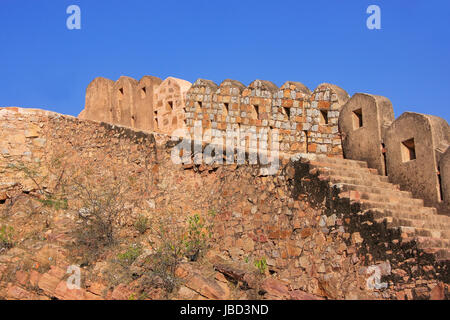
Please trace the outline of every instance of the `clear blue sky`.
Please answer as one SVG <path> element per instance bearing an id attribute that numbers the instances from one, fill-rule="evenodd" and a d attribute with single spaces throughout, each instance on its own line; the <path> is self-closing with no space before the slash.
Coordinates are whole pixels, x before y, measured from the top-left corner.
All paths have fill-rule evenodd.
<path id="1" fill-rule="evenodd" d="M 341 86 L 351 95 L 359 91 L 382 95 L 391 99 L 397 117 L 406 110 L 437 115 L 450 121 L 450 1 L 400 0 L 309 0 L 286 0 L 282 1 L 248 0 L 158 0 L 0 0 L 0 105 L 42 108 L 76 116 L 83 109 L 85 88 L 97 75 L 115 80 L 123 74 L 139 79 L 148 74 L 160 77 L 175 76 L 192 82 L 199 78 L 210 79 L 218 83 L 227 78 L 237 79 L 247 85 L 254 79 L 270 80 L 280 86 L 287 80 L 302 82 L 312 90 L 323 81 Z M 382 30 L 369 30 L 366 26 L 366 8 L 373 3 L 381 7 Z M 70 31 L 66 27 L 66 8 L 72 4 L 80 5 L 82 29 Z"/>

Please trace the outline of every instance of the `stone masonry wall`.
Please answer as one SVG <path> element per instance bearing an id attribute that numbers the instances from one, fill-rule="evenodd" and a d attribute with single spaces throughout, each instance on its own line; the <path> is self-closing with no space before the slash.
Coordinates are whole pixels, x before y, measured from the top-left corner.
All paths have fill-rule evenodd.
<path id="1" fill-rule="evenodd" d="M 177 129 L 184 128 L 185 114 L 184 110 L 185 104 L 185 94 L 192 84 L 184 80 L 170 77 L 163 81 L 157 77 L 149 76 L 145 76 L 139 81 L 129 77 L 122 76 L 116 82 L 103 78 L 97 78 L 92 81 L 87 88 L 86 93 L 86 102 L 84 110 L 77 116 L 81 119 L 103 121 L 108 123 L 121 125 L 140 130 L 164 133 L 171 133 Z"/>
<path id="2" fill-rule="evenodd" d="M 186 100 L 186 125 L 190 134 L 193 135 L 196 126 L 206 130 L 210 129 L 221 131 L 224 136 L 227 131 L 235 131 L 239 133 L 242 147 L 254 149 L 259 147 L 257 142 L 264 139 L 270 146 L 273 131 L 277 129 L 280 151 L 286 153 L 307 152 L 342 157 L 341 141 L 338 129 L 339 110 L 348 98 L 348 94 L 339 87 L 328 84 L 322 84 L 312 93 L 302 83 L 292 82 L 287 82 L 280 88 L 269 81 L 256 80 L 246 87 L 236 80 L 225 80 L 219 87 L 211 81 L 198 79 L 187 93 Z"/>
<path id="3" fill-rule="evenodd" d="M 186 81 L 170 77 L 163 81 L 155 77 L 145 76 L 139 82 L 129 77 L 121 77 L 117 82 L 101 78 L 95 79 L 88 87 L 86 94 L 86 105 L 79 118 L 108 122 L 142 130 L 171 134 L 176 130 L 186 128 L 188 133 L 193 136 L 195 127 L 201 128 L 203 133 L 210 131 L 205 140 L 212 135 L 216 136 L 220 133 L 225 144 L 227 131 L 232 133 L 241 146 L 247 149 L 269 148 L 273 139 L 278 140 L 280 151 L 286 153 L 307 152 L 342 157 L 341 142 L 337 124 L 340 108 L 348 99 L 348 94 L 342 89 L 332 84 L 321 84 L 312 92 L 302 84 L 297 82 L 286 82 L 280 89 L 270 81 L 256 80 L 246 87 L 238 81 L 227 79 L 219 86 L 209 80 L 199 79 L 192 85 Z M 276 129 L 278 136 L 271 136 Z"/>
<path id="4" fill-rule="evenodd" d="M 176 143 L 167 137 L 145 133 L 107 124 L 83 120 L 48 112 L 10 108 L 0 110 L 0 124 L 2 128 L 0 135 L 0 165 L 3 200 L 8 198 L 7 183 L 18 179 L 7 167 L 14 156 L 26 161 L 35 161 L 57 150 L 64 150 L 72 155 L 74 163 L 90 159 L 97 170 L 117 170 L 139 176 L 148 183 L 146 196 L 150 202 L 150 214 L 164 214 L 169 210 L 178 210 L 182 216 L 197 213 L 205 216 L 213 209 L 216 213 L 214 218 L 213 247 L 230 260 L 242 262 L 266 258 L 271 276 L 285 284 L 287 294 L 297 289 L 331 299 L 377 299 L 448 298 L 448 262 L 437 261 L 432 254 L 423 253 L 413 242 L 403 242 L 400 232 L 387 228 L 385 223 L 377 221 L 370 213 L 360 214 L 361 209 L 344 199 L 298 158 L 283 159 L 280 172 L 272 176 L 262 176 L 258 166 L 243 166 L 231 165 L 210 167 L 202 165 L 176 165 L 170 160 L 171 150 Z"/>
<path id="5" fill-rule="evenodd" d="M 343 138 L 344 158 L 365 161 L 373 168 L 377 169 L 380 174 L 388 176 L 390 182 L 397 184 L 404 190 L 411 191 L 414 196 L 424 200 L 426 205 L 436 207 L 440 214 L 450 216 L 450 198 L 449 189 L 445 186 L 449 173 L 441 168 L 448 168 L 441 158 L 450 145 L 450 128 L 445 120 L 439 117 L 411 112 L 406 112 L 394 120 L 394 112 L 391 102 L 386 97 L 357 93 L 342 108 L 339 119 L 339 129 Z"/>
<path id="6" fill-rule="evenodd" d="M 42 164 L 42 175 L 49 171 L 45 167 L 53 157 L 63 153 L 69 157 L 73 157 L 74 163 L 78 161 L 97 161 L 104 170 L 120 169 L 131 175 L 139 169 L 147 168 L 155 153 L 155 140 L 153 136 L 144 133 L 113 125 L 74 118 L 47 111 L 16 108 L 0 108 L 0 124 L 2 129 L 0 133 L 0 189 L 8 188 L 17 177 L 18 172 L 8 167 L 10 163 Z M 20 187 L 27 191 L 37 187 L 27 179 L 27 184 Z M 2 201 L 7 194 L 3 193 Z"/>

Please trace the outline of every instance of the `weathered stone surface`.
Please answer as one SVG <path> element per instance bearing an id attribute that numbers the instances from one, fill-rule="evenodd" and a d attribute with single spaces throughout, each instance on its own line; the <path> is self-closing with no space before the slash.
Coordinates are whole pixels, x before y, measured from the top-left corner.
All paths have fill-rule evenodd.
<path id="1" fill-rule="evenodd" d="M 425 205 L 434 206 L 439 208 L 442 201 L 441 191 L 438 174 L 438 163 L 436 157 L 436 150 L 441 142 L 449 143 L 450 139 L 450 131 L 447 122 L 443 119 L 438 117 L 409 112 L 406 112 L 393 122 L 386 132 L 387 164 L 388 173 L 390 181 L 400 185 L 403 189 L 411 191 L 414 196 L 425 200 Z"/>
<path id="2" fill-rule="evenodd" d="M 67 286 L 67 282 L 65 281 L 61 281 L 56 287 L 54 290 L 54 296 L 59 299 L 62 300 L 84 300 L 86 299 L 86 295 L 84 290 L 80 289 L 69 289 Z"/>
<path id="3" fill-rule="evenodd" d="M 132 292 L 125 284 L 119 284 L 114 290 L 109 298 L 109 299 L 116 300 L 130 300 L 133 294 L 133 290 Z"/>
<path id="4" fill-rule="evenodd" d="M 262 284 L 261 289 L 267 292 L 269 300 L 270 299 L 289 299 L 291 295 L 290 294 L 288 288 L 288 286 L 284 283 L 275 279 L 269 278 L 267 278 Z"/>
<path id="5" fill-rule="evenodd" d="M 384 152 L 384 136 L 386 130 L 394 120 L 394 113 L 391 102 L 385 97 L 360 93 L 356 93 L 343 107 L 339 116 L 339 129 L 342 135 L 342 141 L 345 157 L 349 159 L 366 161 L 371 168 L 377 169 L 379 174 L 385 175 L 387 168 L 386 168 Z"/>
<path id="6" fill-rule="evenodd" d="M 219 263 L 183 263 L 177 275 L 186 282 L 185 297 L 195 291 L 194 298 L 261 298 L 255 287 L 269 275 L 282 281 L 265 283 L 271 293 L 261 297 L 291 299 L 301 294 L 297 290 L 323 298 L 346 299 L 368 298 L 373 299 L 391 299 L 417 297 L 429 298 L 437 283 L 448 282 L 448 220 L 428 208 L 369 168 L 365 162 L 308 154 L 282 159 L 283 167 L 273 175 L 260 175 L 258 166 L 185 166 L 174 164 L 170 158 L 172 145 L 169 136 L 140 132 L 121 127 L 45 112 L 1 109 L 1 122 L 15 128 L 10 131 L 0 131 L 0 143 L 10 151 L 8 157 L 0 152 L 0 182 L 11 196 L 21 195 L 14 205 L 8 221 L 23 219 L 18 228 L 18 240 L 28 237 L 19 247 L 0 254 L 1 273 L 0 294 L 5 297 L 10 279 L 15 281 L 25 254 L 32 252 L 27 270 L 31 269 L 29 282 L 38 283 L 39 297 L 54 298 L 56 289 L 61 297 L 70 296 L 62 283 L 70 253 L 64 250 L 56 235 L 64 234 L 73 226 L 68 211 L 54 211 L 51 207 L 30 217 L 23 202 L 30 197 L 17 186 L 26 180 L 8 167 L 13 149 L 24 148 L 32 154 L 13 156 L 26 163 L 32 163 L 36 157 L 44 159 L 61 151 L 69 154 L 70 162 L 77 168 L 87 164 L 95 181 L 111 170 L 116 170 L 118 176 L 132 177 L 137 181 L 127 194 L 127 198 L 143 196 L 142 207 L 153 217 L 175 211 L 182 219 L 197 213 L 213 223 L 211 248 L 226 260 Z M 150 289 L 140 293 L 137 279 L 129 284 L 111 284 L 95 291 L 97 296 L 108 288 L 105 298 L 124 299 L 159 296 Z M 118 234 L 126 244 L 140 238 L 133 226 L 139 213 L 136 208 L 129 208 L 118 218 Z M 43 124 L 38 134 L 48 142 L 40 146 L 33 144 L 34 137 L 9 139 L 9 135 L 22 136 L 31 122 Z M 89 276 L 102 277 L 108 269 L 108 260 L 92 262 Z M 238 293 L 227 291 L 227 282 L 215 273 L 221 270 L 230 283 L 239 282 Z M 30 226 L 42 226 L 32 239 L 28 233 Z M 155 238 L 149 229 L 142 243 Z M 389 264 L 393 274 L 386 273 L 385 266 Z M 1 209 L 9 208 L 9 203 L 0 203 Z M 117 251 L 108 258 L 117 261 Z M 448 289 L 444 285 L 444 296 L 448 299 Z M 34 244 L 25 250 L 21 245 Z M 50 271 L 41 270 L 52 264 Z M 209 265 L 207 272 L 199 269 Z M 93 286 L 87 282 L 87 292 Z M 141 277 L 137 271 L 133 277 Z M 49 169 L 43 164 L 42 171 Z M 379 270 L 381 278 L 376 278 Z"/>
<path id="7" fill-rule="evenodd" d="M 12 285 L 8 286 L 7 294 L 7 298 L 9 299 L 22 300 L 35 300 L 36 296 L 32 293 L 26 290 L 19 286 L 15 285 Z"/>
<path id="8" fill-rule="evenodd" d="M 89 85 L 86 91 L 86 100 L 85 109 L 80 113 L 79 118 L 91 120 L 102 121 L 113 124 L 123 125 L 129 127 L 141 130 L 169 133 L 177 129 L 184 128 L 184 119 L 185 94 L 191 84 L 187 81 L 170 77 L 163 81 L 155 76 L 145 76 L 139 81 L 128 77 L 122 76 L 116 82 L 103 78 L 96 78 Z"/>
<path id="9" fill-rule="evenodd" d="M 450 208 L 450 148 L 447 148 L 447 150 L 441 157 L 439 161 L 439 167 L 440 181 L 442 188 L 442 194 L 444 205 L 446 208 Z"/>
<path id="10" fill-rule="evenodd" d="M 80 113 L 79 118 L 99 121 L 112 122 L 113 120 L 112 97 L 113 89 L 114 85 L 114 81 L 100 77 L 93 80 L 88 86 L 86 90 L 86 96 L 85 109 Z"/>
<path id="11" fill-rule="evenodd" d="M 207 279 L 199 275 L 194 275 L 189 278 L 186 282 L 185 286 L 205 297 L 211 299 L 220 300 L 224 300 L 228 299 L 230 295 L 230 291 L 226 284 L 221 284 L 214 280 Z"/>
<path id="12" fill-rule="evenodd" d="M 52 267 L 50 271 L 46 273 L 41 276 L 38 282 L 38 287 L 44 291 L 46 293 L 51 296 L 54 294 L 56 289 L 58 285 L 61 281 L 65 274 L 65 271 L 57 267 Z"/>
<path id="13" fill-rule="evenodd" d="M 185 98 L 187 90 L 191 87 L 191 83 L 185 80 L 169 77 L 163 81 L 155 91 L 153 111 L 154 121 L 154 131 L 168 134 L 177 135 L 177 134 L 176 130 L 185 128 Z"/>

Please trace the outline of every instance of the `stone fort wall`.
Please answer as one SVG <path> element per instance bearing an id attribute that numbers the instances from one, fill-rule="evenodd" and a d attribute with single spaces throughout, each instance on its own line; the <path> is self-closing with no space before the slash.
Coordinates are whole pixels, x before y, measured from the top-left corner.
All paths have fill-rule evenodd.
<path id="1" fill-rule="evenodd" d="M 266 133 L 270 138 L 274 129 L 278 134 L 280 151 L 287 153 L 315 153 L 338 157 L 342 157 L 341 140 L 338 130 L 338 122 L 339 110 L 348 99 L 348 94 L 342 89 L 336 86 L 328 84 L 322 84 L 312 92 L 302 84 L 297 82 L 286 82 L 280 89 L 270 81 L 255 80 L 247 87 L 235 80 L 225 80 L 218 87 L 213 81 L 198 79 L 186 94 L 186 125 L 193 136 L 195 126 L 201 126 L 203 130 L 211 130 L 213 135 L 218 131 L 224 134 L 228 131 L 239 132 L 250 140 L 246 144 L 247 149 L 252 142 L 256 145 Z"/>
<path id="2" fill-rule="evenodd" d="M 89 163 L 95 174 L 117 169 L 125 175 L 132 175 L 148 186 L 144 197 L 152 204 L 148 209 L 150 214 L 164 214 L 171 208 L 177 208 L 181 214 L 188 216 L 193 213 L 206 214 L 213 207 L 217 212 L 214 221 L 214 247 L 231 260 L 243 262 L 247 259 L 258 259 L 265 257 L 272 277 L 281 281 L 280 290 L 281 298 L 291 298 L 299 290 L 331 299 L 407 299 L 448 298 L 448 260 L 440 260 L 432 252 L 421 248 L 416 240 L 410 239 L 398 229 L 392 229 L 370 212 L 361 213 L 363 209 L 344 198 L 314 171 L 313 164 L 304 162 L 299 158 L 283 158 L 281 170 L 273 176 L 260 176 L 258 166 L 185 166 L 173 164 L 169 156 L 174 144 L 168 136 L 131 130 L 125 127 L 79 119 L 50 112 L 12 108 L 0 109 L 0 123 L 5 130 L 0 130 L 0 204 L 9 198 L 10 187 L 20 186 L 25 193 L 33 190 L 33 183 L 27 185 L 24 178 L 11 171 L 8 164 L 15 160 L 45 164 L 44 158 L 63 150 L 74 165 L 84 162 Z M 352 163 L 352 172 L 356 172 L 360 163 L 341 159 L 333 159 L 335 164 Z M 325 161 L 332 158 L 321 157 L 315 161 Z M 5 284 L 0 281 L 0 293 Z"/>
<path id="3" fill-rule="evenodd" d="M 359 93 L 350 98 L 346 91 L 335 85 L 324 83 L 311 91 L 301 83 L 288 81 L 280 87 L 269 81 L 255 80 L 247 86 L 236 80 L 226 79 L 219 85 L 210 80 L 199 79 L 193 84 L 183 80 L 170 77 L 163 81 L 155 77 L 146 76 L 139 81 L 123 76 L 116 82 L 101 78 L 95 79 L 89 86 L 86 93 L 86 105 L 79 117 L 123 125 L 142 130 L 171 134 L 177 131 L 195 138 L 196 132 L 200 132 L 205 137 L 204 142 L 212 142 L 215 136 L 225 144 L 236 143 L 245 150 L 270 149 L 274 139 L 279 145 L 279 151 L 286 154 L 305 153 L 323 154 L 329 156 L 365 161 L 380 174 L 389 176 L 390 181 L 411 192 L 415 197 L 424 199 L 426 205 L 438 208 L 441 213 L 450 214 L 450 180 L 448 148 L 450 139 L 449 127 L 446 121 L 438 117 L 407 112 L 395 120 L 391 102 L 386 97 Z"/>
<path id="4" fill-rule="evenodd" d="M 391 102 L 386 97 L 359 93 L 354 95 L 342 109 L 339 118 L 339 128 L 342 135 L 342 141 L 345 158 L 349 159 L 366 161 L 370 167 L 378 170 L 379 174 L 387 175 L 392 183 L 398 184 L 404 190 L 411 191 L 414 197 L 424 199 L 425 205 L 435 207 L 443 214 L 450 215 L 450 183 L 449 158 L 450 132 L 448 124 L 444 119 L 434 116 L 410 112 L 405 112 L 395 120 Z"/>

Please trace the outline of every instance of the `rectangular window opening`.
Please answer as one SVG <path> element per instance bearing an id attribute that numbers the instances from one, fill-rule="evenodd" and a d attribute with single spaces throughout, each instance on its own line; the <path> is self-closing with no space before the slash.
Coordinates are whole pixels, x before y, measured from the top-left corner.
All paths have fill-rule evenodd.
<path id="1" fill-rule="evenodd" d="M 157 127 L 159 127 L 158 118 L 158 111 L 154 111 L 154 118 L 156 126 Z"/>
<path id="2" fill-rule="evenodd" d="M 145 98 L 147 93 L 146 91 L 146 87 L 142 87 L 140 91 L 141 95 L 142 100 L 143 99 Z"/>
<path id="3" fill-rule="evenodd" d="M 353 111 L 352 115 L 353 119 L 353 126 L 354 130 L 359 129 L 357 128 L 363 127 L 362 109 L 360 107 L 360 109 Z"/>
<path id="4" fill-rule="evenodd" d="M 202 106 L 203 108 L 202 103 L 201 101 L 197 101 L 196 103 L 195 101 L 196 111 L 197 113 L 201 113 L 202 111 Z"/>
<path id="5" fill-rule="evenodd" d="M 414 138 L 413 138 L 406 140 L 401 143 L 402 157 L 403 162 L 411 161 L 416 159 L 416 155 L 415 148 Z"/>
<path id="6" fill-rule="evenodd" d="M 260 110 L 259 105 L 252 105 L 252 109 L 253 115 L 252 117 L 255 119 L 259 119 L 260 117 Z"/>
<path id="7" fill-rule="evenodd" d="M 288 118 L 289 120 L 290 118 L 290 108 L 284 107 L 283 106 L 284 111 Z"/>
<path id="8" fill-rule="evenodd" d="M 320 124 L 328 124 L 328 111 L 326 110 L 320 110 Z"/>

